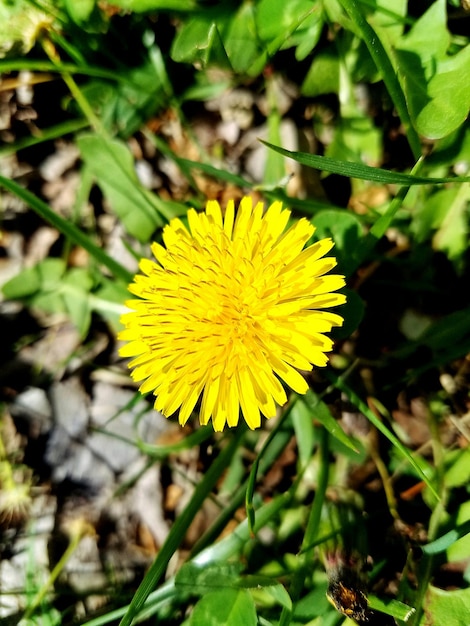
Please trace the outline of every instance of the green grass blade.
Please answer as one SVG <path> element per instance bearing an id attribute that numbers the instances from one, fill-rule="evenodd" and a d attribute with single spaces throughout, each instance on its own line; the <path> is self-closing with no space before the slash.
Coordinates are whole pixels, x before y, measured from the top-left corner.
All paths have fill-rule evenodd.
<path id="1" fill-rule="evenodd" d="M 246 493 L 249 480 L 257 481 L 269 471 L 276 462 L 288 444 L 292 436 L 292 432 L 290 428 L 286 427 L 285 420 L 281 418 L 275 426 L 272 432 L 274 436 L 269 436 L 269 445 L 264 446 L 258 455 L 258 462 L 257 467 L 252 470 L 248 479 L 244 481 L 232 496 L 229 504 L 223 508 L 220 514 L 211 526 L 200 538 L 195 544 L 191 551 L 191 555 L 197 554 L 206 549 L 211 543 L 215 542 L 217 538 L 226 526 L 237 510 L 245 500 L 245 507 L 247 502 Z M 255 533 L 258 526 L 258 517 L 259 509 L 256 509 L 256 518 L 252 519 L 252 525 L 249 529 L 251 533 Z"/>
<path id="2" fill-rule="evenodd" d="M 131 282 L 133 276 L 129 271 L 107 254 L 90 239 L 91 238 L 73 224 L 66 220 L 56 213 L 44 202 L 15 182 L 0 175 L 0 185 L 21 199 L 37 213 L 41 217 L 76 244 L 82 247 L 94 258 L 96 262 L 108 268 L 115 277 L 127 283 Z"/>
<path id="3" fill-rule="evenodd" d="M 301 152 L 290 151 L 278 146 L 273 145 L 263 140 L 259 141 L 271 149 L 306 166 L 326 172 L 337 174 L 348 177 L 366 180 L 386 184 L 397 184 L 406 186 L 421 185 L 434 185 L 459 182 L 457 183 L 470 182 L 470 177 L 451 177 L 431 178 L 396 172 L 370 166 L 360 163 L 339 160 L 328 157 Z"/>
<path id="4" fill-rule="evenodd" d="M 2 157 L 17 153 L 20 150 L 46 142 L 64 136 L 62 135 L 71 134 L 88 127 L 89 125 L 88 121 L 84 119 L 79 119 L 75 120 L 69 120 L 52 127 L 42 130 L 34 136 L 29 136 L 19 140 L 11 144 L 3 145 L 0 149 L 0 157 Z"/>
<path id="5" fill-rule="evenodd" d="M 130 626 L 134 618 L 144 605 L 151 591 L 153 591 L 166 570 L 169 561 L 179 546 L 186 532 L 195 516 L 200 509 L 205 499 L 209 496 L 217 482 L 229 464 L 232 457 L 240 443 L 245 432 L 245 428 L 239 427 L 233 434 L 231 440 L 208 469 L 194 492 L 192 497 L 185 509 L 177 518 L 171 529 L 165 542 L 134 596 L 125 615 L 121 621 L 119 626 Z"/>
<path id="6" fill-rule="evenodd" d="M 408 110 L 406 100 L 395 71 L 385 49 L 376 33 L 368 22 L 361 10 L 357 0 L 338 0 L 346 11 L 360 33 L 376 66 L 380 73 L 400 119 L 404 126 L 408 141 L 415 158 L 418 159 L 421 155 L 421 143 L 417 133 L 412 125 L 410 116 Z"/>
<path id="7" fill-rule="evenodd" d="M 177 164 L 201 171 L 202 172 L 219 180 L 244 188 L 250 188 L 254 185 L 240 176 L 219 168 L 217 168 L 209 164 L 195 161 L 183 158 L 176 158 L 175 160 Z"/>
<path id="8" fill-rule="evenodd" d="M 303 402 L 310 410 L 312 413 L 312 417 L 320 422 L 328 432 L 348 448 L 357 453 L 359 453 L 354 443 L 346 434 L 332 415 L 327 405 L 326 405 L 310 388 L 304 396 L 299 398 L 299 401 Z"/>
<path id="9" fill-rule="evenodd" d="M 438 501 L 439 497 L 428 476 L 424 473 L 422 469 L 404 445 L 399 440 L 376 416 L 373 412 L 345 382 L 341 377 L 334 378 L 327 375 L 333 384 L 346 395 L 349 400 L 390 442 L 402 455 L 410 464 L 421 477 Z"/>
<path id="10" fill-rule="evenodd" d="M 39 72 L 47 72 L 63 74 L 67 73 L 75 75 L 81 75 L 115 81 L 128 84 L 130 83 L 135 84 L 129 77 L 116 71 L 88 65 L 84 66 L 72 63 L 53 63 L 52 61 L 32 59 L 8 59 L 4 60 L 0 60 L 0 73 L 14 72 L 22 70 L 27 70 Z"/>

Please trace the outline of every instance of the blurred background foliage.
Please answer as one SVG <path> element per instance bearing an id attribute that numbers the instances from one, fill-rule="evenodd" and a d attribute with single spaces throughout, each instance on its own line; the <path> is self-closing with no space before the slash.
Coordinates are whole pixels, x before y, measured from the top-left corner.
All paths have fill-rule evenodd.
<path id="1" fill-rule="evenodd" d="M 279 200 L 315 224 L 317 237 L 333 236 L 340 270 L 349 278 L 344 328 L 338 330 L 330 368 L 311 376 L 312 391 L 304 398 L 293 398 L 279 421 L 258 433 L 230 433 L 218 438 L 203 429 L 187 432 L 177 447 L 133 441 L 151 466 L 185 450 L 217 450 L 203 460 L 200 478 L 138 588 L 106 588 L 108 602 L 98 616 L 63 615 L 53 586 L 65 562 L 41 584 L 29 577 L 18 594 L 25 598 L 24 623 L 129 623 L 137 616 L 149 623 L 201 625 L 335 624 L 351 622 L 467 625 L 469 608 L 468 478 L 470 474 L 468 447 L 470 323 L 469 271 L 470 129 L 470 11 L 466 1 L 346 0 L 146 0 L 82 1 L 4 0 L 0 6 L 0 60 L 4 118 L 0 151 L 4 234 L 15 231 L 17 218 L 10 208 L 13 196 L 29 207 L 27 237 L 36 230 L 34 218 L 58 230 L 58 242 L 41 260 L 21 262 L 12 276 L 2 279 L 4 302 L 17 302 L 41 324 L 59 314 L 73 321 L 83 346 L 94 343 L 96 328 L 105 321 L 110 344 L 103 367 L 119 367 L 113 338 L 138 258 L 149 255 L 149 242 L 160 239 L 163 224 L 214 197 L 222 201 L 248 193 Z M 41 186 L 40 165 L 64 141 L 74 146 L 78 181 L 66 210 L 55 209 Z M 32 481 L 30 469 L 4 444 L 0 482 L 5 495 L 22 486 L 20 525 L 25 525 Z M 169 564 L 204 501 L 215 494 L 219 512 L 189 549 L 187 562 L 175 574 Z M 4 362 L 42 333 L 25 334 L 4 346 Z M 116 254 L 99 219 L 110 215 L 122 245 Z M 26 86 L 35 94 L 26 107 L 17 94 Z M 69 547 L 90 534 L 88 525 L 70 539 Z M 220 123 L 230 122 L 235 140 L 221 134 Z M 348 608 L 368 595 L 364 612 Z M 7 376 L 2 389 L 22 389 Z M 77 249 L 86 251 L 85 262 L 73 262 Z M 220 105 L 227 94 L 236 96 L 235 105 Z M 3 498 L 3 511 L 11 510 L 11 499 Z M 20 114 L 33 106 L 35 119 Z M 31 165 L 26 176 L 21 173 L 22 162 Z M 3 392 L 6 415 L 11 398 Z"/>

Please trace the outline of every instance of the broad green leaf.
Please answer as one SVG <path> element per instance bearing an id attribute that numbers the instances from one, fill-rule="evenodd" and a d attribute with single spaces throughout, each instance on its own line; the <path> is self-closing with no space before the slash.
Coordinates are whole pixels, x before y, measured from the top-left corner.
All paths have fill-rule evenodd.
<path id="1" fill-rule="evenodd" d="M 387 600 L 387 601 L 380 599 L 372 595 L 368 595 L 368 602 L 371 609 L 378 611 L 391 616 L 396 619 L 406 623 L 412 617 L 416 609 L 396 600 Z"/>
<path id="2" fill-rule="evenodd" d="M 409 51 L 420 57 L 421 61 L 425 66 L 433 59 L 442 57 L 445 55 L 450 43 L 450 36 L 447 27 L 446 0 L 436 0 L 422 16 L 417 20 L 408 33 L 401 38 L 396 44 L 399 49 L 404 49 Z"/>
<path id="3" fill-rule="evenodd" d="M 91 304 L 92 310 L 98 313 L 111 324 L 115 332 L 122 330 L 122 326 L 120 322 L 120 317 L 127 310 L 124 305 L 125 301 L 129 298 L 129 291 L 124 287 L 122 283 L 103 278 L 101 284 L 97 290 L 91 295 Z"/>
<path id="4" fill-rule="evenodd" d="M 66 270 L 66 264 L 62 259 L 56 258 L 47 258 L 38 263 L 36 267 L 39 274 L 40 282 L 41 283 L 40 288 L 43 291 L 53 291 L 57 289 Z"/>
<path id="5" fill-rule="evenodd" d="M 419 133 L 431 139 L 437 139 L 448 135 L 464 123 L 468 116 L 470 108 L 470 44 L 454 56 L 437 63 L 436 73 L 430 80 L 428 88 L 428 95 L 430 102 L 426 103 L 416 116 L 416 127 Z M 447 97 L 450 92 L 452 97 Z"/>
<path id="6" fill-rule="evenodd" d="M 227 55 L 235 72 L 242 73 L 246 73 L 252 76 L 257 76 L 262 70 L 267 61 L 267 53 L 259 46 L 256 30 L 255 18 L 253 4 L 250 2 L 243 2 L 236 13 L 232 15 L 223 32 L 222 37 Z"/>
<path id="7" fill-rule="evenodd" d="M 359 111 L 355 104 L 348 102 L 343 107 L 342 116 L 336 126 L 333 141 L 326 147 L 325 156 L 346 161 L 371 164 L 379 162 L 382 154 L 382 134 L 369 116 Z M 349 78 L 344 78 L 344 70 L 341 74 L 341 84 L 349 83 Z M 347 84 L 346 89 L 352 89 L 352 85 Z M 340 84 L 339 90 L 343 89 Z"/>
<path id="8" fill-rule="evenodd" d="M 448 591 L 429 585 L 425 600 L 424 607 L 427 617 L 428 623 L 436 625 L 455 626 L 463 626 L 468 624 L 470 612 L 470 588 Z"/>
<path id="9" fill-rule="evenodd" d="M 455 531 L 461 533 L 463 529 L 467 530 L 467 534 L 461 534 L 461 536 L 447 548 L 446 555 L 449 563 L 456 562 L 461 562 L 470 557 L 470 500 L 462 503 L 459 507 L 455 522 L 456 526 Z"/>
<path id="10" fill-rule="evenodd" d="M 36 309 L 49 314 L 66 313 L 66 306 L 62 294 L 58 291 L 52 292 L 39 291 L 28 300 L 28 304 L 31 308 Z"/>
<path id="11" fill-rule="evenodd" d="M 174 61 L 190 63 L 198 62 L 204 67 L 213 65 L 240 73 L 255 76 L 261 72 L 267 60 L 267 53 L 260 45 L 257 37 L 254 10 L 252 3 L 243 2 L 235 12 L 232 5 L 224 4 L 199 12 L 181 25 L 172 43 L 171 56 Z"/>
<path id="12" fill-rule="evenodd" d="M 89 293 L 79 288 L 72 288 L 63 289 L 61 294 L 64 302 L 67 313 L 83 338 L 86 335 L 89 329 L 91 321 L 91 309 Z"/>
<path id="13" fill-rule="evenodd" d="M 357 328 L 363 319 L 365 311 L 365 305 L 364 301 L 357 292 L 347 288 L 343 288 L 340 292 L 346 295 L 346 302 L 337 311 L 344 319 L 343 326 L 332 329 L 332 338 L 335 340 L 343 339 L 349 337 Z"/>
<path id="14" fill-rule="evenodd" d="M 75 289 L 79 289 L 85 292 L 90 292 L 92 289 L 94 284 L 94 280 L 92 276 L 89 271 L 83 268 L 72 268 L 68 270 L 62 281 L 62 285 L 66 285 L 70 286 Z"/>
<path id="15" fill-rule="evenodd" d="M 385 32 L 389 40 L 393 42 L 402 34 L 404 27 L 408 20 L 407 15 L 408 4 L 407 0 L 377 0 L 375 13 L 368 18 L 375 28 L 379 28 L 381 33 Z"/>
<path id="16" fill-rule="evenodd" d="M 256 6 L 256 14 L 257 32 L 260 39 L 267 45 L 271 42 L 281 38 L 285 39 L 298 25 L 300 16 L 300 22 L 308 16 L 312 11 L 312 0 L 293 0 L 287 4 L 284 0 L 260 0 Z"/>
<path id="17" fill-rule="evenodd" d="M 310 15 L 306 18 L 291 36 L 285 47 L 289 44 L 296 46 L 295 56 L 297 61 L 303 61 L 312 51 L 317 45 L 321 37 L 324 25 L 323 13 L 314 9 Z"/>
<path id="18" fill-rule="evenodd" d="M 360 247 L 364 234 L 364 228 L 359 218 L 353 213 L 345 209 L 342 210 L 332 209 L 319 210 L 311 221 L 316 230 L 314 235 L 316 239 L 331 238 L 334 242 L 335 246 L 331 254 L 337 258 L 340 271 L 347 273 L 347 269 L 352 259 L 356 257 L 358 247 Z"/>
<path id="19" fill-rule="evenodd" d="M 245 590 L 229 589 L 222 589 L 222 590 L 210 592 L 202 598 L 195 606 L 189 621 L 189 626 L 257 626 L 257 617 L 254 602 L 249 592 Z"/>
<path id="20" fill-rule="evenodd" d="M 224 588 L 234 588 L 238 580 L 241 569 L 241 564 L 216 563 L 200 566 L 191 560 L 183 565 L 177 573 L 175 579 L 175 585 L 183 590 L 192 594 L 202 596 L 211 591 Z"/>
<path id="21" fill-rule="evenodd" d="M 470 45 L 454 56 L 443 59 L 435 59 L 429 64 L 432 68 L 432 77 L 428 76 L 420 58 L 412 52 L 398 49 L 397 54 L 402 72 L 402 80 L 413 123 L 420 134 L 431 139 L 438 139 L 446 136 L 458 128 L 467 118 L 470 107 Z M 448 98 L 451 91 L 452 97 Z"/>
<path id="22" fill-rule="evenodd" d="M 169 85 L 165 66 L 161 58 L 161 53 L 158 47 L 154 45 L 149 51 L 150 57 L 137 67 L 123 72 L 121 80 L 112 82 L 96 79 L 87 83 L 82 89 L 83 94 L 98 115 L 103 125 L 112 136 L 116 134 L 123 138 L 127 138 L 140 129 L 147 121 L 151 117 L 168 104 L 172 96 L 171 85 Z"/>
<path id="23" fill-rule="evenodd" d="M 31 268 L 26 268 L 6 282 L 2 287 L 2 291 L 5 298 L 12 300 L 20 300 L 34 294 L 39 290 L 41 283 L 40 275 L 36 266 Z"/>
<path id="24" fill-rule="evenodd" d="M 171 57 L 175 62 L 184 63 L 199 63 L 204 67 L 210 64 L 215 65 L 224 69 L 231 70 L 232 68 L 226 53 L 219 28 L 219 21 L 223 21 L 220 11 L 208 10 L 204 12 L 197 14 L 191 19 L 182 24 L 173 40 L 171 50 Z"/>
<path id="25" fill-rule="evenodd" d="M 124 226 L 128 232 L 142 242 L 148 241 L 157 226 L 163 225 L 162 219 L 157 210 L 151 193 L 140 184 L 135 171 L 132 155 L 126 145 L 115 139 L 108 139 L 95 134 L 88 134 L 78 137 L 77 142 L 86 166 L 95 177 L 97 184 L 101 187 L 111 206 L 121 220 Z"/>
<path id="26" fill-rule="evenodd" d="M 96 7 L 96 0 L 63 0 L 64 4 L 64 7 L 68 14 L 76 24 L 88 30 L 86 27 L 89 25 L 89 21 Z"/>
<path id="27" fill-rule="evenodd" d="M 396 55 L 398 63 L 398 72 L 405 93 L 413 124 L 420 134 L 431 139 L 437 139 L 446 136 L 463 124 L 470 110 L 470 46 L 468 45 L 452 56 L 448 54 L 450 35 L 447 28 L 446 0 L 436 0 L 412 28 L 409 33 L 396 42 Z"/>
<path id="28" fill-rule="evenodd" d="M 470 483 L 470 448 L 460 448 L 457 450 L 452 450 L 447 453 L 445 459 L 446 469 L 444 477 L 444 482 L 447 488 L 461 487 Z"/>
<path id="29" fill-rule="evenodd" d="M 319 95 L 331 93 L 338 93 L 339 88 L 340 68 L 340 64 L 336 47 L 332 46 L 328 46 L 316 54 L 305 78 L 301 86 L 301 93 L 306 96 L 314 97 Z"/>
<path id="30" fill-rule="evenodd" d="M 301 60 L 306 57 L 317 43 L 321 32 L 321 27 L 323 23 L 321 13 L 318 6 L 310 0 L 294 0 L 288 3 L 283 0 L 262 0 L 257 3 L 255 17 L 258 37 L 264 44 L 271 55 L 281 48 L 285 49 L 290 47 L 297 46 L 296 55 L 297 60 Z"/>
<path id="31" fill-rule="evenodd" d="M 308 624 L 312 626 L 332 626 L 338 624 L 337 615 L 331 611 L 331 605 L 327 599 L 326 595 L 327 587 L 326 575 L 322 574 L 325 578 L 320 578 L 321 574 L 316 576 L 315 584 L 313 590 L 308 593 L 299 599 L 295 606 L 294 613 L 295 617 L 299 619 L 303 625 L 309 619 Z M 334 619 L 327 620 L 325 613 L 329 613 Z"/>
<path id="32" fill-rule="evenodd" d="M 254 575 L 252 576 L 246 576 L 240 579 L 239 584 L 240 587 L 264 592 L 282 606 L 290 610 L 292 609 L 292 601 L 285 587 L 271 578 L 259 575 Z"/>

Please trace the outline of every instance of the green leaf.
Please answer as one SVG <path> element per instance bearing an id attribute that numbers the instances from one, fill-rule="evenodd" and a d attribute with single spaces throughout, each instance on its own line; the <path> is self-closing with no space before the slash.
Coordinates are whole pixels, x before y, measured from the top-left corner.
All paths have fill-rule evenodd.
<path id="1" fill-rule="evenodd" d="M 75 289 L 83 291 L 89 293 L 92 289 L 94 284 L 94 280 L 92 276 L 88 270 L 83 268 L 71 268 L 66 274 L 63 279 L 62 284 L 69 285 Z"/>
<path id="2" fill-rule="evenodd" d="M 438 554 L 445 551 L 460 539 L 468 535 L 470 531 L 470 520 L 469 520 L 454 528 L 437 539 L 427 544 L 422 547 L 423 552 L 429 555 Z"/>
<path id="3" fill-rule="evenodd" d="M 470 108 L 470 45 L 452 57 L 437 63 L 436 73 L 429 82 L 428 89 L 428 95 L 430 102 L 426 103 L 416 115 L 415 125 L 418 132 L 427 138 L 436 139 L 446 136 L 462 125 L 467 118 Z M 452 98 L 447 96 L 452 92 Z"/>
<path id="4" fill-rule="evenodd" d="M 302 164 L 319 170 L 344 176 L 388 184 L 397 184 L 409 186 L 414 185 L 423 185 L 442 184 L 452 182 L 470 182 L 470 177 L 453 177 L 429 178 L 385 170 L 380 168 L 373 167 L 360 163 L 339 160 L 317 155 L 301 152 L 290 151 L 278 146 L 272 145 L 265 141 L 261 140 L 259 141 L 271 149 Z"/>
<path id="5" fill-rule="evenodd" d="M 459 448 L 461 449 L 449 451 L 446 455 L 446 464 L 447 468 L 444 477 L 444 482 L 447 488 L 462 487 L 470 483 L 470 448 Z"/>
<path id="6" fill-rule="evenodd" d="M 360 247 L 364 236 L 364 228 L 359 218 L 349 210 L 325 209 L 317 212 L 311 221 L 316 230 L 314 235 L 316 239 L 331 238 L 335 244 L 332 253 L 337 258 L 340 271 L 347 273 L 347 270 L 351 263 L 351 259 L 356 258 L 358 248 Z"/>
<path id="7" fill-rule="evenodd" d="M 157 114 L 169 101 L 172 95 L 171 84 L 169 86 L 165 65 L 162 58 L 161 52 L 157 46 L 153 46 L 150 51 L 151 57 L 145 60 L 141 65 L 126 72 L 122 80 L 111 83 L 100 80 L 94 80 L 83 87 L 83 93 L 95 111 L 99 115 L 104 127 L 109 131 L 110 135 L 117 134 L 121 137 L 127 138 L 140 129 L 151 116 Z"/>
<path id="8" fill-rule="evenodd" d="M 48 292 L 40 291 L 33 295 L 28 302 L 28 304 L 31 308 L 40 310 L 49 314 L 66 313 L 66 308 L 64 300 L 60 292 Z"/>
<path id="9" fill-rule="evenodd" d="M 457 522 L 458 526 L 456 530 L 461 533 L 466 528 L 467 532 L 456 539 L 452 544 L 448 546 L 446 553 L 448 563 L 461 562 L 467 560 L 470 556 L 470 502 L 468 501 L 462 503 L 459 509 L 456 522 Z"/>
<path id="10" fill-rule="evenodd" d="M 372 595 L 368 595 L 368 602 L 371 609 L 378 611 L 391 616 L 396 619 L 406 623 L 415 613 L 415 609 L 397 600 L 388 600 L 386 601 L 378 598 Z"/>
<path id="11" fill-rule="evenodd" d="M 47 258 L 38 263 L 36 267 L 39 275 L 41 285 L 40 286 L 41 291 L 54 291 L 58 289 L 66 269 L 66 264 L 62 259 L 56 258 Z"/>
<path id="12" fill-rule="evenodd" d="M 343 326 L 334 328 L 332 332 L 332 338 L 335 340 L 343 339 L 349 337 L 357 328 L 363 319 L 365 311 L 365 305 L 364 301 L 357 292 L 347 288 L 343 288 L 340 292 L 346 295 L 346 301 L 344 305 L 342 305 L 338 312 L 344 319 Z"/>
<path id="13" fill-rule="evenodd" d="M 293 0 L 288 3 L 283 0 L 262 0 L 256 4 L 256 21 L 257 35 L 271 55 L 277 52 L 280 48 L 284 49 L 297 45 L 296 59 L 300 60 L 306 57 L 317 43 L 320 35 L 323 22 L 321 12 L 313 7 L 311 0 Z"/>
<path id="14" fill-rule="evenodd" d="M 256 28 L 254 9 L 251 2 L 243 2 L 236 11 L 227 3 L 194 14 L 192 18 L 183 23 L 173 41 L 171 52 L 172 59 L 177 62 L 199 63 L 204 67 L 212 65 L 240 73 L 255 76 L 261 72 L 265 65 L 267 58 L 267 53 L 259 44 Z"/>
<path id="15" fill-rule="evenodd" d="M 176 11 L 191 11 L 198 8 L 198 4 L 197 0 L 113 0 L 113 6 L 119 7 L 126 10 L 138 13 L 161 10 Z"/>
<path id="16" fill-rule="evenodd" d="M 199 565 L 192 561 L 189 561 L 182 566 L 175 576 L 175 585 L 185 591 L 195 595 L 203 596 L 208 592 L 223 588 L 232 588 L 237 584 L 241 569 L 241 564 L 214 563 L 203 566 Z"/>
<path id="17" fill-rule="evenodd" d="M 257 617 L 254 602 L 249 592 L 245 590 L 227 589 L 221 589 L 223 590 L 210 592 L 197 603 L 190 618 L 189 626 L 257 626 Z"/>
<path id="18" fill-rule="evenodd" d="M 425 600 L 424 609 L 430 623 L 435 625 L 456 626 L 461 626 L 468 624 L 468 620 L 470 613 L 470 588 L 448 591 L 429 585 Z"/>
<path id="19" fill-rule="evenodd" d="M 243 588 L 247 588 L 255 590 L 262 590 L 279 604 L 289 610 L 292 610 L 292 601 L 285 587 L 281 584 L 274 581 L 273 579 L 266 576 L 254 575 L 252 576 L 246 576 L 240 579 L 239 586 Z"/>
<path id="20" fill-rule="evenodd" d="M 222 36 L 226 52 L 234 71 L 241 73 L 246 73 L 252 76 L 257 76 L 263 69 L 267 61 L 267 52 L 260 48 L 258 41 L 255 21 L 254 8 L 252 2 L 243 2 L 236 13 L 232 15 Z"/>
<path id="21" fill-rule="evenodd" d="M 9 280 L 2 286 L 2 291 L 5 298 L 12 300 L 21 300 L 30 296 L 31 296 L 39 290 L 41 283 L 40 275 L 36 266 L 34 267 L 25 269 Z"/>
<path id="22" fill-rule="evenodd" d="M 457 54 L 442 60 L 434 59 L 432 66 L 433 75 L 429 78 L 421 59 L 412 52 L 398 49 L 397 54 L 403 75 L 402 80 L 414 126 L 420 134 L 430 139 L 438 139 L 446 136 L 461 126 L 467 117 L 470 107 L 470 45 Z M 452 98 L 447 97 L 451 91 Z"/>
<path id="23" fill-rule="evenodd" d="M 171 50 L 171 57 L 175 62 L 184 63 L 199 63 L 204 67 L 210 64 L 215 65 L 224 69 L 231 70 L 232 68 L 222 41 L 217 18 L 223 22 L 221 15 L 219 10 L 207 10 L 204 12 L 195 14 L 193 18 L 183 23 L 173 40 Z"/>
<path id="24" fill-rule="evenodd" d="M 399 73 L 414 126 L 420 134 L 430 139 L 439 139 L 451 133 L 463 124 L 468 115 L 470 107 L 470 49 L 468 45 L 452 56 L 447 54 L 450 43 L 450 34 L 447 28 L 446 0 L 437 0 L 414 25 L 410 32 L 396 43 Z"/>
<path id="25" fill-rule="evenodd" d="M 69 288 L 63 290 L 62 295 L 66 310 L 72 321 L 78 330 L 82 338 L 85 337 L 89 329 L 91 322 L 91 310 L 89 293 L 79 288 Z"/>
<path id="26" fill-rule="evenodd" d="M 90 18 L 95 8 L 95 0 L 63 0 L 65 9 L 74 22 L 78 25 L 85 25 Z"/>
<path id="27" fill-rule="evenodd" d="M 324 94 L 333 93 L 338 93 L 339 88 L 340 64 L 336 47 L 329 46 L 317 53 L 301 86 L 301 93 L 306 96 L 313 97 Z"/>
<path id="28" fill-rule="evenodd" d="M 120 322 L 120 317 L 126 310 L 124 303 L 129 297 L 129 292 L 125 286 L 121 283 L 102 277 L 100 286 L 91 296 L 91 303 L 92 310 L 98 313 L 111 324 L 115 332 L 122 330 L 122 326 Z"/>
<path id="29" fill-rule="evenodd" d="M 417 20 L 408 33 L 396 42 L 397 49 L 404 49 L 409 51 L 420 57 L 422 63 L 427 65 L 430 60 L 437 58 L 441 58 L 445 55 L 450 43 L 450 36 L 447 26 L 446 0 L 436 0 L 422 16 Z"/>
<path id="30" fill-rule="evenodd" d="M 297 400 L 292 407 L 291 412 L 291 416 L 297 442 L 300 466 L 301 468 L 306 467 L 311 460 L 313 452 L 314 442 L 314 432 L 313 421 L 311 415 L 311 411 L 305 403 L 299 400 Z"/>
<path id="31" fill-rule="evenodd" d="M 106 197 L 128 232 L 142 242 L 148 241 L 157 226 L 161 226 L 163 222 L 157 210 L 151 193 L 141 185 L 137 177 L 132 156 L 126 145 L 119 140 L 106 138 L 96 134 L 87 134 L 81 136 L 76 140 L 87 168 L 91 171 Z"/>

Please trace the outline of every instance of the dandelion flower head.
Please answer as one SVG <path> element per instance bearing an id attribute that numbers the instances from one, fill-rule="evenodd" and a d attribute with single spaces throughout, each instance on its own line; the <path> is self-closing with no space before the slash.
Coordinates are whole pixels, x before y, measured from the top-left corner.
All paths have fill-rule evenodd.
<path id="1" fill-rule="evenodd" d="M 125 327 L 118 338 L 127 342 L 119 351 L 122 357 L 133 357 L 129 364 L 134 381 L 141 381 L 141 393 L 153 392 L 156 397 L 155 408 L 168 417 L 179 410 L 179 422 L 184 426 L 200 399 L 199 420 L 205 426 L 211 419 L 215 432 L 238 425 L 240 411 L 251 430 L 260 427 L 261 414 L 270 419 L 276 415 L 277 407 L 287 403 L 286 386 L 300 394 L 307 392 L 308 384 L 300 372 L 326 365 L 333 343 L 325 334 L 343 322 L 342 317 L 325 309 L 345 303 L 345 295 L 334 293 L 344 285 L 344 277 L 328 273 L 336 264 L 336 259 L 324 256 L 333 246 L 331 239 L 323 239 L 305 247 L 315 229 L 307 219 L 302 218 L 288 228 L 290 211 L 283 208 L 281 202 L 273 202 L 265 213 L 262 202 L 254 204 L 250 197 L 243 197 L 236 212 L 234 202 L 229 200 L 224 213 L 217 201 L 208 201 L 205 212 L 187 211 L 188 228 L 180 219 L 173 219 L 163 230 L 163 245 L 152 243 L 152 251 L 156 261 L 142 259 L 139 266 L 141 274 L 136 275 L 129 289 L 138 299 L 127 302 L 130 311 L 120 318 Z"/>

